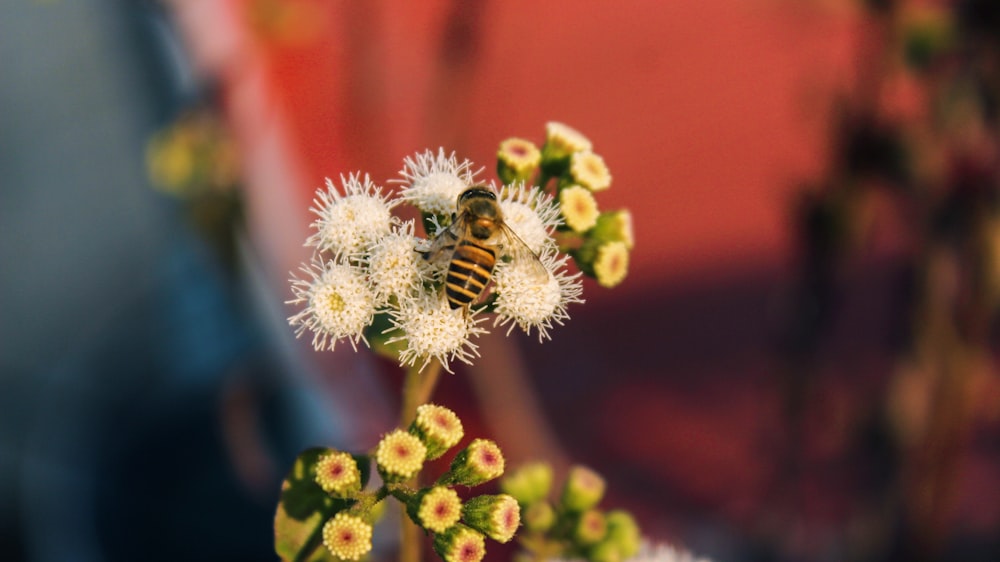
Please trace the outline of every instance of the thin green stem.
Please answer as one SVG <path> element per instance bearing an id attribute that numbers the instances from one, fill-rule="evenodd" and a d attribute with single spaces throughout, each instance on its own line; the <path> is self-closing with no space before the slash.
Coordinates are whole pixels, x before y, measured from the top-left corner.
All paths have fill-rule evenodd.
<path id="1" fill-rule="evenodd" d="M 408 369 L 404 382 L 399 425 L 406 428 L 415 417 L 417 408 L 421 405 L 428 402 L 439 378 L 442 366 L 438 359 L 431 359 L 424 369 L 413 365 Z M 420 528 L 410 520 L 404 511 L 400 518 L 400 541 L 399 562 L 420 562 L 421 557 L 420 538 Z M 416 477 L 408 483 L 415 488 L 418 484 Z"/>
<path id="2" fill-rule="evenodd" d="M 403 393 L 399 424 L 402 427 L 407 427 L 415 417 L 417 408 L 429 400 L 439 378 L 442 366 L 438 359 L 432 359 L 423 371 L 414 365 L 408 369 L 404 383 Z"/>

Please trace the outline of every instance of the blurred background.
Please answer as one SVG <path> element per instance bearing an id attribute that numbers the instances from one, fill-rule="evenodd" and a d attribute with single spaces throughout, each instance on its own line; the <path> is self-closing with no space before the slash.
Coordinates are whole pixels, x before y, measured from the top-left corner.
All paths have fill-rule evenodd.
<path id="1" fill-rule="evenodd" d="M 647 535 L 722 561 L 1000 560 L 1000 382 L 995 371 L 996 313 L 1000 288 L 1000 97 L 1000 8 L 990 0 L 724 0 L 712 2 L 348 2 L 321 0 L 26 0 L 0 3 L 0 550 L 5 561 L 274 560 L 271 527 L 281 479 L 300 449 L 319 444 L 363 451 L 395 423 L 401 377 L 397 367 L 364 352 L 315 353 L 287 327 L 288 273 L 306 258 L 312 195 L 326 178 L 361 169 L 380 182 L 397 176 L 404 156 L 441 146 L 492 170 L 498 141 L 515 135 L 542 143 L 546 121 L 564 121 L 590 138 L 615 177 L 601 207 L 632 209 L 636 241 L 627 281 L 611 291 L 586 282 L 586 304 L 569 308 L 572 319 L 544 345 L 525 337 L 486 339 L 480 364 L 443 378 L 435 398 L 460 412 L 470 435 L 492 435 L 513 462 L 537 458 L 589 464 L 609 479 L 609 504 L 633 510 Z"/>

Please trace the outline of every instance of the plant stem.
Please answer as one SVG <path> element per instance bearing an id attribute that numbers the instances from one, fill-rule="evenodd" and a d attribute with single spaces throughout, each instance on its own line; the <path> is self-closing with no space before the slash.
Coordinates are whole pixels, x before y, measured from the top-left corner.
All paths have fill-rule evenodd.
<path id="1" fill-rule="evenodd" d="M 415 417 L 417 408 L 428 401 L 435 387 L 441 371 L 441 363 L 436 359 L 431 359 L 430 363 L 426 365 L 425 370 L 415 366 L 410 367 L 407 372 L 404 383 L 399 425 L 404 428 L 408 426 Z M 400 518 L 400 548 L 398 561 L 403 562 L 420 562 L 421 556 L 420 528 L 410 520 L 404 510 Z M 416 488 L 419 484 L 415 478 L 407 483 Z"/>
<path id="2" fill-rule="evenodd" d="M 403 393 L 399 424 L 403 428 L 408 427 L 415 417 L 417 408 L 428 401 L 435 387 L 441 371 L 441 363 L 433 358 L 423 371 L 415 366 L 408 369 L 404 383 Z"/>

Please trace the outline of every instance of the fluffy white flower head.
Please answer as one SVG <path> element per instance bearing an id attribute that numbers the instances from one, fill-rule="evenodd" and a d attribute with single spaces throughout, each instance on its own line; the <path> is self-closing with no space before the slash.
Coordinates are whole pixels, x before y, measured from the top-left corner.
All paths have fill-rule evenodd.
<path id="1" fill-rule="evenodd" d="M 522 182 L 502 188 L 498 200 L 506 224 L 535 254 L 540 254 L 556 246 L 551 234 L 562 221 L 558 204 L 553 198 L 536 187 L 528 187 Z"/>
<path id="2" fill-rule="evenodd" d="M 361 273 L 356 267 L 331 261 L 325 262 L 317 255 L 310 264 L 300 267 L 305 276 L 301 279 L 293 277 L 291 287 L 294 297 L 288 304 L 307 304 L 303 310 L 289 318 L 289 323 L 296 328 L 296 337 L 301 336 L 307 329 L 313 333 L 313 345 L 316 350 L 333 349 L 337 341 L 347 338 L 356 351 L 356 343 L 364 339 L 363 330 L 372 321 L 375 310 L 374 295 Z"/>
<path id="3" fill-rule="evenodd" d="M 381 188 L 374 185 L 367 174 L 362 178 L 358 172 L 347 177 L 341 176 L 343 195 L 338 190 L 331 180 L 327 179 L 327 190 L 318 190 L 317 197 L 311 210 L 319 216 L 312 225 L 316 229 L 315 233 L 307 239 L 306 244 L 333 254 L 350 256 L 364 251 L 381 237 L 389 233 L 394 222 L 391 211 L 395 203 L 381 193 Z"/>
<path id="4" fill-rule="evenodd" d="M 453 153 L 446 155 L 442 147 L 436 154 L 429 150 L 404 159 L 404 167 L 400 173 L 404 179 L 400 180 L 404 186 L 400 194 L 402 200 L 408 201 L 424 212 L 439 215 L 449 215 L 455 211 L 457 198 L 466 189 L 475 183 L 475 177 L 479 170 L 473 171 L 471 162 L 464 159 L 460 164 Z"/>
<path id="5" fill-rule="evenodd" d="M 381 306 L 387 303 L 392 295 L 402 298 L 417 290 L 425 277 L 429 276 L 429 265 L 415 248 L 420 239 L 414 236 L 414 221 L 408 221 L 400 227 L 396 228 L 373 245 L 365 259 L 369 280 L 375 292 L 377 304 Z"/>
<path id="6" fill-rule="evenodd" d="M 401 330 L 402 334 L 388 339 L 387 344 L 405 341 L 406 347 L 400 354 L 400 364 L 413 366 L 418 361 L 422 361 L 421 370 L 435 357 L 447 371 L 452 372 L 449 366 L 450 361 L 458 360 L 471 365 L 471 358 L 478 356 L 477 346 L 469 339 L 486 331 L 477 325 L 482 319 L 475 318 L 475 312 L 458 309 L 452 310 L 438 292 L 421 294 L 415 298 L 402 301 L 398 309 L 391 312 L 390 317 L 393 326 L 390 330 Z"/>
<path id="7" fill-rule="evenodd" d="M 493 325 L 505 325 L 509 323 L 508 335 L 516 324 L 529 335 L 533 327 L 537 329 L 540 342 L 551 338 L 548 332 L 554 323 L 561 325 L 569 318 L 566 308 L 569 303 L 581 303 L 582 285 L 579 273 L 568 275 L 564 267 L 569 257 L 551 252 L 540 257 L 548 278 L 538 279 L 531 264 L 523 260 L 498 265 L 494 278 L 497 295 L 495 303 L 496 320 Z"/>

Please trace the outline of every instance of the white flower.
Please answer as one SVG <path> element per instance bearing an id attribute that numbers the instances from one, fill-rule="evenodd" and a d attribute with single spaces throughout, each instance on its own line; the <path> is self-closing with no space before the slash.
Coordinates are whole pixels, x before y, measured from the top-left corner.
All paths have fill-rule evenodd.
<path id="1" fill-rule="evenodd" d="M 551 338 L 548 332 L 554 322 L 560 325 L 569 318 L 565 307 L 571 302 L 581 303 L 582 285 L 579 272 L 569 276 L 564 268 L 570 256 L 550 252 L 540 257 L 547 274 L 546 279 L 539 279 L 531 262 L 524 260 L 498 264 L 494 276 L 497 297 L 494 304 L 497 317 L 493 326 L 511 324 L 507 334 L 517 325 L 529 335 L 532 327 L 537 328 L 540 342 Z"/>
<path id="2" fill-rule="evenodd" d="M 317 197 L 311 210 L 320 217 L 311 225 L 318 231 L 307 239 L 306 244 L 333 254 L 349 256 L 363 252 L 380 238 L 389 233 L 395 221 L 391 214 L 391 209 L 396 203 L 390 200 L 388 195 L 383 196 L 380 188 L 374 185 L 367 174 L 361 179 L 359 173 L 341 178 L 344 194 L 341 195 L 331 180 L 327 179 L 327 190 L 317 190 Z"/>
<path id="3" fill-rule="evenodd" d="M 505 222 L 534 253 L 540 254 L 556 246 L 551 234 L 562 221 L 558 204 L 553 198 L 536 187 L 527 187 L 521 182 L 503 188 L 498 198 Z"/>
<path id="4" fill-rule="evenodd" d="M 376 300 L 379 306 L 386 304 L 391 296 L 403 298 L 419 288 L 424 278 L 429 276 L 429 264 L 416 249 L 416 244 L 420 239 L 414 236 L 414 223 L 411 219 L 371 246 L 369 253 L 364 260 L 367 270 L 369 280 L 376 294 Z"/>
<path id="5" fill-rule="evenodd" d="M 372 321 L 375 310 L 374 294 L 366 282 L 361 271 L 356 267 L 331 261 L 325 262 L 317 255 L 311 263 L 300 268 L 308 277 L 301 280 L 293 276 L 291 288 L 295 298 L 287 304 L 307 304 L 303 310 L 289 318 L 289 323 L 296 328 L 296 337 L 301 336 L 307 329 L 313 333 L 313 345 L 316 350 L 333 349 L 337 341 L 347 337 L 355 351 L 357 342 L 364 339 L 363 330 Z"/>
<path id="6" fill-rule="evenodd" d="M 437 155 L 429 150 L 404 159 L 404 167 L 400 173 L 405 180 L 395 180 L 404 184 L 400 197 L 404 200 L 410 202 L 422 211 L 430 214 L 450 216 L 456 209 L 457 198 L 466 189 L 475 183 L 475 177 L 479 170 L 471 171 L 472 162 L 464 159 L 460 164 L 453 153 L 446 156 L 443 148 L 439 148 Z"/>
<path id="7" fill-rule="evenodd" d="M 449 362 L 456 359 L 471 365 L 471 357 L 478 356 L 477 346 L 469 339 L 486 331 L 477 325 L 482 319 L 475 318 L 475 311 L 460 309 L 452 310 L 438 292 L 420 294 L 415 298 L 400 302 L 399 308 L 390 312 L 390 319 L 393 325 L 388 331 L 399 330 L 404 333 L 389 339 L 386 343 L 405 342 L 406 347 L 400 354 L 400 364 L 414 366 L 418 361 L 422 361 L 421 370 L 435 357 L 450 373 Z"/>

